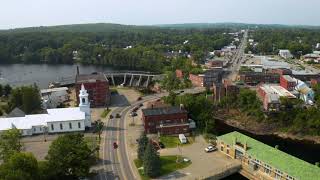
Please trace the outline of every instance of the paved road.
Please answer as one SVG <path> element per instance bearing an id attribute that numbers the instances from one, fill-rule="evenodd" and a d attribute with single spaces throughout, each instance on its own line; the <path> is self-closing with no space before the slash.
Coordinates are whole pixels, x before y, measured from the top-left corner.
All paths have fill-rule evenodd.
<path id="1" fill-rule="evenodd" d="M 243 55 L 245 55 L 244 51 L 247 45 L 248 30 L 245 31 L 247 32 L 245 32 L 242 40 L 240 45 L 239 46 L 238 50 L 231 61 L 231 64 L 229 68 L 228 69 L 230 72 L 230 74 L 228 74 L 227 79 L 234 81 L 236 80 L 236 77 L 240 69 L 241 64 L 244 60 L 245 56 Z"/>
<path id="2" fill-rule="evenodd" d="M 98 172 L 99 173 L 96 179 L 105 180 L 112 180 L 116 179 L 125 180 L 137 179 L 134 174 L 131 166 L 130 165 L 126 148 L 125 127 L 125 120 L 126 114 L 130 112 L 130 110 L 141 103 L 153 100 L 168 95 L 168 92 L 161 93 L 147 96 L 146 96 L 140 101 L 136 101 L 129 105 L 127 104 L 123 104 L 116 108 L 112 112 L 112 116 L 116 117 L 116 114 L 120 114 L 121 118 L 117 118 L 110 119 L 106 122 L 102 140 L 102 171 Z M 177 91 L 175 93 L 184 94 L 188 93 L 195 94 L 206 91 L 204 88 L 191 88 Z M 113 147 L 113 142 L 117 142 L 119 148 L 115 149 Z"/>

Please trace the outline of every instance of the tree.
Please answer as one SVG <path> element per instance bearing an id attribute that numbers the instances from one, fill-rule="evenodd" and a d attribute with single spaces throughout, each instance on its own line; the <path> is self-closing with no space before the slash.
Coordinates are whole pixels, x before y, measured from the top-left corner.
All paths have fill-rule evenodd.
<path id="1" fill-rule="evenodd" d="M 7 161 L 0 166 L 0 179 L 11 180 L 35 180 L 39 179 L 38 174 L 38 163 L 35 157 L 30 153 L 14 153 Z"/>
<path id="2" fill-rule="evenodd" d="M 21 108 L 26 114 L 31 113 L 37 111 L 41 109 L 41 99 L 39 90 L 37 86 L 35 85 L 33 86 L 25 86 L 14 88 L 11 93 L 9 100 L 9 109 L 11 110 L 17 107 Z"/>
<path id="3" fill-rule="evenodd" d="M 139 140 L 138 138 L 138 159 L 143 160 L 145 151 L 148 143 L 149 141 L 149 140 L 145 133 L 142 133 L 140 136 Z"/>
<path id="4" fill-rule="evenodd" d="M 7 98 L 11 92 L 12 88 L 9 84 L 7 84 L 4 86 L 4 90 L 2 91 L 4 91 L 3 93 Z"/>
<path id="5" fill-rule="evenodd" d="M 2 85 L 0 83 L 0 97 L 4 96 L 3 95 L 4 89 Z"/>
<path id="6" fill-rule="evenodd" d="M 21 151 L 22 145 L 20 141 L 21 137 L 21 134 L 19 130 L 14 128 L 13 129 L 7 130 L 0 134 L 0 160 L 2 160 L 7 161 L 10 157 L 12 155 Z"/>
<path id="7" fill-rule="evenodd" d="M 150 177 L 156 177 L 160 174 L 161 168 L 160 158 L 159 155 L 155 149 L 151 142 L 148 142 L 148 144 L 146 148 L 143 160 L 144 174 Z"/>
<path id="8" fill-rule="evenodd" d="M 103 130 L 104 124 L 100 119 L 97 121 L 96 122 L 96 131 L 98 132 L 99 140 L 101 140 L 101 135 Z"/>
<path id="9" fill-rule="evenodd" d="M 97 150 L 90 150 L 87 143 L 84 140 L 84 136 L 81 134 L 69 134 L 58 137 L 55 141 L 53 141 L 49 149 L 48 154 L 46 158 L 48 161 L 48 165 L 55 175 L 57 179 L 67 179 L 80 178 L 87 177 L 89 174 L 90 166 L 93 161 L 94 157 L 94 152 Z"/>

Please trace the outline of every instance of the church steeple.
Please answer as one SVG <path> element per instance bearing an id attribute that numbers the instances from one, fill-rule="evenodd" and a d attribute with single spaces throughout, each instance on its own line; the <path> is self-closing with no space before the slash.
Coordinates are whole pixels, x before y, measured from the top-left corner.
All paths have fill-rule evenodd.
<path id="1" fill-rule="evenodd" d="M 79 92 L 79 107 L 82 112 L 85 112 L 85 123 L 87 127 L 91 127 L 91 113 L 90 108 L 89 95 L 83 84 L 81 86 L 81 90 Z"/>

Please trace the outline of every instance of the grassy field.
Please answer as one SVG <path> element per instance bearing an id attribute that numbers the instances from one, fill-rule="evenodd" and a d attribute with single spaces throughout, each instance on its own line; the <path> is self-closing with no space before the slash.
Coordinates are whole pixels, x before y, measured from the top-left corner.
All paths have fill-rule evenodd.
<path id="1" fill-rule="evenodd" d="M 111 110 L 110 109 L 106 109 L 101 113 L 100 117 L 102 118 L 106 118 L 109 113 Z"/>
<path id="2" fill-rule="evenodd" d="M 179 145 L 183 146 L 186 145 L 192 144 L 194 141 L 194 137 L 187 137 L 187 143 L 185 144 L 181 144 L 179 138 L 175 136 L 162 136 L 161 135 L 160 140 L 165 146 L 165 148 L 174 148 L 178 146 Z"/>
<path id="3" fill-rule="evenodd" d="M 166 175 L 177 170 L 182 169 L 190 165 L 191 164 L 190 160 L 189 162 L 184 162 L 178 163 L 176 162 L 177 158 L 177 156 L 162 156 L 160 157 L 161 167 L 161 171 L 159 177 L 165 175 Z M 144 175 L 142 169 L 139 169 L 139 173 L 141 177 L 142 180 L 149 180 L 150 178 Z M 135 158 L 134 162 L 137 168 L 139 168 L 143 166 L 142 162 L 140 160 L 136 159 Z M 179 158 L 182 158 L 180 155 Z"/>

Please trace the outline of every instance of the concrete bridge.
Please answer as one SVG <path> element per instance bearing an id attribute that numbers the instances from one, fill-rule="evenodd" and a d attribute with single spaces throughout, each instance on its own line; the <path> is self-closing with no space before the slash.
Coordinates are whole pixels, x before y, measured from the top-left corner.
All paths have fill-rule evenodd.
<path id="1" fill-rule="evenodd" d="M 160 74 L 156 74 L 148 72 L 136 71 L 132 71 L 134 72 L 108 72 L 104 73 L 107 79 L 109 80 L 110 84 L 115 86 L 117 85 L 133 87 L 148 87 L 151 81 L 155 78 L 159 78 L 160 76 Z"/>
<path id="2" fill-rule="evenodd" d="M 136 71 L 107 71 L 109 72 L 104 72 L 104 74 L 110 85 L 117 86 L 117 85 L 133 87 L 148 87 L 153 80 L 161 77 L 161 74 L 153 73 L 154 72 Z M 75 76 L 69 76 L 67 77 L 60 77 L 56 82 L 52 82 L 52 84 L 55 84 L 61 86 L 69 86 L 74 84 L 75 82 Z"/>

